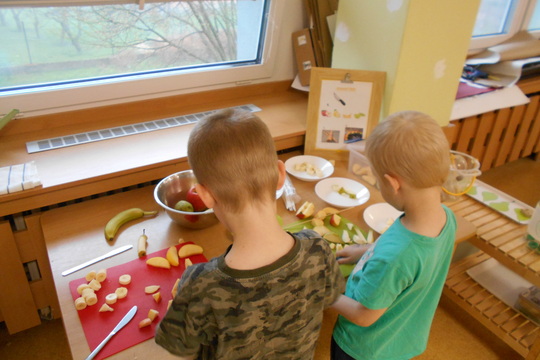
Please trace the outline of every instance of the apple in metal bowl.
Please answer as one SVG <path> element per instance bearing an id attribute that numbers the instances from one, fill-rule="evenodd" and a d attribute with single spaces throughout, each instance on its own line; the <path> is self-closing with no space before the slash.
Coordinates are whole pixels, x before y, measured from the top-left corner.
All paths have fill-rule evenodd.
<path id="1" fill-rule="evenodd" d="M 197 182 L 192 170 L 184 170 L 170 175 L 161 180 L 156 186 L 154 190 L 154 199 L 165 211 L 173 221 L 184 227 L 192 229 L 201 229 L 206 228 L 218 223 L 218 219 L 212 209 L 206 209 L 206 207 L 194 189 L 194 186 Z M 193 211 L 188 207 L 186 203 L 190 204 L 193 208 Z"/>

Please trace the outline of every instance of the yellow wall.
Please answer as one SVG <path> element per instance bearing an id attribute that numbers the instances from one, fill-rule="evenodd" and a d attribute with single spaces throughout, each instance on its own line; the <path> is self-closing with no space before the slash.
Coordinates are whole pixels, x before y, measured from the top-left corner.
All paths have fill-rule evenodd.
<path id="1" fill-rule="evenodd" d="M 466 55 L 480 0 L 394 0 L 378 1 L 340 0 L 336 24 L 332 68 L 385 71 L 387 75 L 387 79 L 382 111 L 382 117 L 400 110 L 417 110 L 430 114 L 442 125 L 448 124 L 456 94 L 460 76 Z"/>

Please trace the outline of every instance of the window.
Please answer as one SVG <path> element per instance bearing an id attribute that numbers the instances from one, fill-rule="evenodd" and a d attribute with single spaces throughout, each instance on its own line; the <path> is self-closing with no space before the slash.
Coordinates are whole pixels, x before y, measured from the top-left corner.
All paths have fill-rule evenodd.
<path id="1" fill-rule="evenodd" d="M 283 6 L 282 1 L 258 0 L 145 0 L 141 6 L 133 0 L 103 0 L 97 1 L 73 0 L 2 0 L 0 4 L 0 73 L 0 115 L 15 107 L 25 113 L 47 113 L 58 107 L 68 110 L 89 104 L 108 103 L 171 95 L 192 89 L 272 77 L 275 50 L 271 45 L 276 32 L 276 25 L 268 22 L 269 16 L 279 16 Z"/>
<path id="2" fill-rule="evenodd" d="M 528 31 L 535 33 L 536 33 L 540 32 L 540 2 L 537 2 L 533 9 L 529 11 L 530 17 L 529 16 L 528 27 Z"/>
<path id="3" fill-rule="evenodd" d="M 478 51 L 488 47 L 496 45 L 509 39 L 521 30 L 527 30 L 538 37 L 540 26 L 540 7 L 536 0 L 481 0 L 474 29 L 470 47 L 471 51 Z"/>

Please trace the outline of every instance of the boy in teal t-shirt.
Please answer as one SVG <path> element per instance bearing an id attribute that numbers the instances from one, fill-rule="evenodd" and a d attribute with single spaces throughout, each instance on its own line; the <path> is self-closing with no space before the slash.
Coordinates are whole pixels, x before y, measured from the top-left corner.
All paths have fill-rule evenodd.
<path id="1" fill-rule="evenodd" d="M 405 213 L 372 245 L 363 245 L 348 247 L 336 254 L 342 263 L 358 262 L 347 283 L 345 293 L 333 305 L 340 315 L 334 329 L 331 352 L 333 360 L 364 359 L 390 360 L 409 359 L 420 354 L 426 349 L 429 332 L 450 264 L 455 240 L 456 222 L 452 211 L 441 203 L 441 188 L 448 175 L 450 160 L 449 145 L 439 125 L 427 115 L 417 112 L 407 111 L 391 115 L 377 126 L 366 141 L 366 154 L 376 175 L 383 198 L 394 207 Z"/>

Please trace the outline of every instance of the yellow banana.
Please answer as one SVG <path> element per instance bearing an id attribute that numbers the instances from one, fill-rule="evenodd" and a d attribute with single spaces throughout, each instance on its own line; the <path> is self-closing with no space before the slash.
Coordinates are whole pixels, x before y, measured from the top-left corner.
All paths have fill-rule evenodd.
<path id="1" fill-rule="evenodd" d="M 108 221 L 106 225 L 104 230 L 105 238 L 109 241 L 113 239 L 120 227 L 124 224 L 130 221 L 140 218 L 144 216 L 152 216 L 157 214 L 157 211 L 145 211 L 139 208 L 132 208 L 123 211 L 117 214 Z"/>

